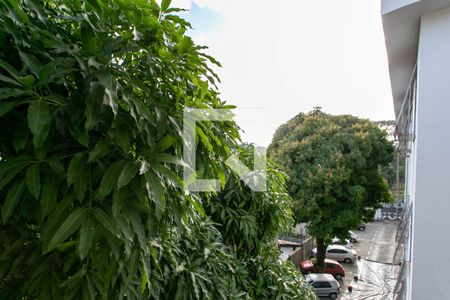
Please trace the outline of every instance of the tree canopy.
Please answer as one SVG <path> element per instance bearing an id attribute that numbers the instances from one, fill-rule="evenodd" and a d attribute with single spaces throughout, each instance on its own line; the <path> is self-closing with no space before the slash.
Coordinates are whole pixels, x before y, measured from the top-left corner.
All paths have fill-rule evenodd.
<path id="1" fill-rule="evenodd" d="M 335 236 L 342 238 L 347 238 L 349 229 L 355 228 L 364 218 L 372 218 L 375 210 L 383 203 L 392 201 L 392 197 L 389 192 L 387 183 L 380 173 L 380 167 L 388 164 L 392 161 L 394 146 L 387 138 L 387 133 L 379 128 L 376 124 L 370 121 L 347 115 L 335 116 L 324 113 L 319 108 L 307 114 L 301 113 L 280 127 L 276 132 L 269 148 L 269 156 L 281 165 L 290 178 L 288 185 L 289 192 L 293 199 L 296 219 L 300 221 L 309 223 L 308 232 L 318 240 L 318 251 L 325 252 L 321 243 L 329 241 Z"/>
<path id="2" fill-rule="evenodd" d="M 291 265 L 280 263 L 274 241 L 277 231 L 289 227 L 292 204 L 284 189 L 284 176 L 270 162 L 268 168 L 268 191 L 254 193 L 224 163 L 231 153 L 237 153 L 250 167 L 249 148 L 240 146 L 238 126 L 233 122 L 199 122 L 196 129 L 198 177 L 221 179 L 223 191 L 218 193 L 189 193 L 184 190 L 182 151 L 183 112 L 184 108 L 233 108 L 220 99 L 215 84 L 219 79 L 210 68 L 211 64 L 219 64 L 185 34 L 190 26 L 166 0 L 159 5 L 153 0 L 22 1 L 0 0 L 0 206 L 1 212 L 0 241 L 0 299 L 314 299 L 315 295 Z"/>

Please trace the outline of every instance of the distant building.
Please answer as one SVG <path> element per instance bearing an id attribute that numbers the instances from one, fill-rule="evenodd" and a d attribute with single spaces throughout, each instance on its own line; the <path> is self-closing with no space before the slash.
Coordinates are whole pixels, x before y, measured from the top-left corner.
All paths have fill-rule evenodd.
<path id="1" fill-rule="evenodd" d="M 389 68 L 396 118 L 396 133 L 399 143 L 400 152 L 406 160 L 405 203 L 403 219 L 398 235 L 399 247 L 396 254 L 397 260 L 402 263 L 400 279 L 394 291 L 397 299 L 449 299 L 448 280 L 447 272 L 450 268 L 450 235 L 447 231 L 450 215 L 450 0 L 382 0 L 382 17 L 389 63 Z"/>

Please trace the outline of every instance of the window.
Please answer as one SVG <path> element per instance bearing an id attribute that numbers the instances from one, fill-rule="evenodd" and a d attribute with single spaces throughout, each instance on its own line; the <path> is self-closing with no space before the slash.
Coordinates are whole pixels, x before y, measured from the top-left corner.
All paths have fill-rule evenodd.
<path id="1" fill-rule="evenodd" d="M 320 287 L 323 288 L 331 288 L 331 284 L 328 282 L 320 282 Z"/>
<path id="2" fill-rule="evenodd" d="M 313 287 L 318 288 L 331 288 L 331 284 L 329 282 L 323 281 L 325 282 L 314 282 L 312 285 Z"/>
<path id="3" fill-rule="evenodd" d="M 338 267 L 334 264 L 326 263 L 326 264 L 325 268 L 328 269 L 334 269 Z"/>

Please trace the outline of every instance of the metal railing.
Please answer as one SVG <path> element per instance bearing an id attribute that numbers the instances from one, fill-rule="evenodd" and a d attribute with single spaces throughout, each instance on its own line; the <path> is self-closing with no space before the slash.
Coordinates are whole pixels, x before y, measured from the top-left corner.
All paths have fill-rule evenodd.
<path id="1" fill-rule="evenodd" d="M 407 251 L 411 250 L 412 218 L 414 204 L 410 200 L 408 195 L 406 195 L 405 202 L 405 206 L 397 231 L 396 237 L 395 239 L 397 243 L 393 258 L 393 264 L 391 270 L 392 272 L 394 270 L 394 266 L 398 266 L 401 265 L 400 272 L 398 273 L 397 280 L 396 284 L 394 288 L 394 299 L 406 299 L 405 295 L 407 288 L 408 283 L 408 279 L 410 276 L 410 272 L 411 258 Z"/>
<path id="2" fill-rule="evenodd" d="M 417 63 L 414 68 L 409 82 L 408 87 L 399 112 L 396 118 L 395 131 L 395 135 L 397 140 L 400 153 L 404 155 L 409 155 L 411 148 L 411 143 L 415 138 L 415 114 L 417 94 Z"/>
<path id="3" fill-rule="evenodd" d="M 396 239 L 397 245 L 394 255 L 393 262 L 393 266 L 397 266 L 401 265 L 400 271 L 397 278 L 397 282 L 394 289 L 394 299 L 405 299 L 410 273 L 411 257 L 406 251 L 410 251 L 410 244 L 412 225 L 413 204 L 408 193 L 405 192 L 405 197 L 404 201 L 405 205 L 397 231 Z M 398 146 L 399 155 L 405 157 L 409 157 L 413 143 L 415 139 L 416 118 L 417 90 L 417 63 L 413 71 L 399 112 L 396 117 L 395 131 L 395 135 Z M 399 178 L 396 179 L 398 183 Z"/>
<path id="4" fill-rule="evenodd" d="M 393 299 L 396 300 L 405 300 L 406 298 L 407 287 L 408 283 L 408 277 L 410 273 L 410 262 L 404 262 L 401 267 L 400 271 L 398 275 L 398 280 L 394 288 L 394 295 Z"/>

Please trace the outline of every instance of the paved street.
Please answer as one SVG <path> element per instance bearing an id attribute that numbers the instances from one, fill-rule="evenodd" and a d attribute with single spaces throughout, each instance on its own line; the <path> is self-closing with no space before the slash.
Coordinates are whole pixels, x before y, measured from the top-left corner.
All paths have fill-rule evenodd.
<path id="1" fill-rule="evenodd" d="M 395 283 L 395 275 L 396 268 L 391 266 L 391 264 L 396 246 L 395 242 L 395 238 L 398 222 L 376 222 L 367 224 L 366 231 L 353 230 L 359 237 L 359 242 L 354 244 L 353 249 L 361 256 L 361 260 L 354 264 L 342 264 L 346 271 L 346 276 L 341 284 L 343 293 L 339 299 L 350 299 L 355 300 L 364 299 L 371 300 L 392 299 L 391 292 Z M 349 283 L 353 288 L 352 293 L 347 292 Z M 353 280 L 353 275 L 359 275 L 359 281 Z M 323 300 L 329 298 L 319 298 Z"/>

